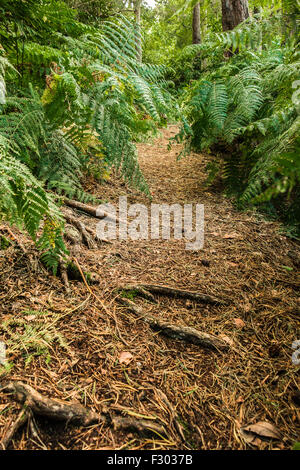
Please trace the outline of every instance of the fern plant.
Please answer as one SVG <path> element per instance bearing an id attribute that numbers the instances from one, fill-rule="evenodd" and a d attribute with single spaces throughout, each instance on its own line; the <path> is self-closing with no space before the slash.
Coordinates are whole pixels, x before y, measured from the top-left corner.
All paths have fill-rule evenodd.
<path id="1" fill-rule="evenodd" d="M 207 59 L 206 68 L 199 79 L 192 86 L 187 87 L 181 102 L 187 117 L 180 134 L 180 138 L 185 140 L 187 149 L 192 147 L 198 150 L 220 151 L 224 155 L 223 174 L 228 192 L 236 194 L 240 205 L 271 202 L 279 207 L 285 207 L 284 212 L 291 211 L 296 217 L 296 212 L 292 209 L 299 200 L 299 157 L 297 139 L 299 135 L 299 108 L 294 87 L 300 75 L 299 53 L 293 36 L 288 39 L 282 37 L 281 17 L 275 16 L 269 19 L 251 18 L 232 31 L 210 37 L 207 43 L 193 49 L 209 52 L 214 47 L 221 51 L 222 61 L 219 54 L 212 55 L 211 59 Z M 229 48 L 237 52 L 224 61 L 224 52 Z M 285 43 L 279 47 L 283 39 Z"/>
<path id="2" fill-rule="evenodd" d="M 0 38 L 3 56 L 0 60 L 0 132 L 1 146 L 0 169 L 0 208 L 2 216 L 25 227 L 42 251 L 45 263 L 56 269 L 60 258 L 66 251 L 63 241 L 63 220 L 50 192 L 85 201 L 94 199 L 83 190 L 82 181 L 85 171 L 95 166 L 98 158 L 100 169 L 114 166 L 128 182 L 148 194 L 148 186 L 139 168 L 135 141 L 156 131 L 157 126 L 163 124 L 169 108 L 174 109 L 173 100 L 168 92 L 164 68 L 140 63 L 136 59 L 136 27 L 123 16 L 97 25 L 80 23 L 76 18 L 76 11 L 68 7 L 64 1 L 20 0 L 6 1 L 2 3 L 3 19 L 0 26 Z M 4 80 L 4 69 L 11 61 L 15 72 Z"/>

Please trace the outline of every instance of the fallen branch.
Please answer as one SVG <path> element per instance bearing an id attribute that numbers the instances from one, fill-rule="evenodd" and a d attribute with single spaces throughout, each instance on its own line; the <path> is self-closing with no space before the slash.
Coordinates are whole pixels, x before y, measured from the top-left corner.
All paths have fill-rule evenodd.
<path id="1" fill-rule="evenodd" d="M 74 208 L 81 211 L 86 213 L 94 217 L 103 218 L 106 216 L 104 214 L 103 217 L 98 217 L 97 214 L 97 208 L 83 203 L 65 198 L 64 200 L 64 204 L 72 208 Z"/>
<path id="2" fill-rule="evenodd" d="M 74 208 L 96 218 L 101 219 L 107 218 L 117 223 L 122 222 L 122 223 L 127 225 L 128 221 L 120 219 L 107 212 L 103 211 L 98 211 L 98 207 L 91 206 L 74 200 L 64 199 L 64 204 L 68 206 L 69 207 Z"/>
<path id="3" fill-rule="evenodd" d="M 124 290 L 130 291 L 134 290 L 141 293 L 145 292 L 169 296 L 170 297 L 179 297 L 196 301 L 197 302 L 203 302 L 220 305 L 226 305 L 227 301 L 216 298 L 207 294 L 202 293 L 183 290 L 166 286 L 147 284 L 140 284 L 138 285 L 129 285 L 121 288 Z"/>
<path id="4" fill-rule="evenodd" d="M 224 351 L 228 349 L 230 345 L 226 340 L 221 339 L 216 336 L 203 332 L 201 332 L 192 327 L 180 326 L 159 320 L 151 315 L 144 312 L 142 308 L 137 305 L 129 299 L 119 298 L 118 300 L 123 304 L 128 307 L 129 310 L 139 316 L 144 321 L 149 324 L 152 329 L 157 330 L 163 334 L 172 338 L 186 341 L 198 345 L 212 349 Z"/>

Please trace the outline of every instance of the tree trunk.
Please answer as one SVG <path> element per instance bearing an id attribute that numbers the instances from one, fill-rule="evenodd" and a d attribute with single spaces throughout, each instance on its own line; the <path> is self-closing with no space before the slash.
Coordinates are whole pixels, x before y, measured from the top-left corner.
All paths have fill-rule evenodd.
<path id="1" fill-rule="evenodd" d="M 143 0 L 134 0 L 133 3 L 136 25 L 136 40 L 135 38 L 136 44 L 137 58 L 138 62 L 142 63 L 142 51 L 141 30 L 141 1 Z"/>
<path id="2" fill-rule="evenodd" d="M 193 34 L 193 44 L 199 44 L 201 43 L 201 39 L 200 20 L 200 2 L 199 2 L 194 6 L 193 11 L 193 20 L 192 24 Z"/>
<path id="3" fill-rule="evenodd" d="M 248 0 L 222 0 L 222 23 L 223 31 L 233 30 L 234 28 L 249 17 Z"/>

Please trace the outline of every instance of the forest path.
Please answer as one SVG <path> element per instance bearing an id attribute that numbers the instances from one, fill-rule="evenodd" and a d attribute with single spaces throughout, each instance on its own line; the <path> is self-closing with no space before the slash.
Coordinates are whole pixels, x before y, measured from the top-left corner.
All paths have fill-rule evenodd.
<path id="1" fill-rule="evenodd" d="M 24 368 L 22 355 L 16 357 L 11 377 L 31 384 L 48 396 L 79 401 L 88 407 L 100 411 L 106 407 L 114 414 L 145 419 L 164 427 L 165 434 L 144 434 L 96 425 L 87 429 L 59 426 L 39 417 L 37 425 L 41 439 L 47 449 L 243 449 L 248 447 L 239 432 L 240 426 L 259 421 L 269 421 L 283 433 L 282 441 L 256 441 L 258 448 L 289 448 L 297 439 L 300 419 L 299 410 L 291 398 L 299 386 L 296 366 L 291 363 L 291 343 L 298 338 L 297 282 L 296 275 L 299 252 L 297 244 L 278 232 L 278 223 L 266 222 L 251 212 L 239 213 L 217 188 L 204 190 L 206 156 L 196 154 L 176 161 L 182 145 L 176 144 L 168 151 L 169 138 L 175 135 L 177 126 L 170 126 L 153 142 L 138 144 L 140 165 L 149 184 L 154 203 L 200 203 L 205 205 L 205 237 L 203 249 L 198 251 L 185 250 L 185 240 L 162 240 L 114 241 L 110 244 L 103 243 L 96 250 L 74 247 L 72 253 L 85 271 L 96 272 L 101 280 L 90 288 L 99 300 L 92 296 L 83 283 L 71 280 L 71 293 L 67 296 L 59 279 L 34 270 L 30 264 L 15 260 L 13 273 L 6 280 L 7 300 L 3 300 L 3 312 L 29 310 L 44 310 L 59 316 L 59 332 L 69 344 L 66 350 L 55 340 L 51 346 L 51 360 L 46 366 L 44 355 L 33 357 L 30 368 Z M 201 331 L 229 338 L 233 346 L 228 352 L 217 352 L 166 337 L 155 331 L 117 302 L 117 290 L 125 285 L 140 283 L 161 284 L 205 293 L 230 300 L 227 306 L 201 304 L 188 300 L 156 296 L 157 304 L 134 296 L 133 301 L 155 317 L 180 325 L 194 327 Z M 118 204 L 119 195 L 128 197 L 128 203 L 151 204 L 144 195 L 130 188 L 113 176 L 105 185 L 97 185 L 92 181 L 87 182 L 87 189 L 110 202 Z M 24 432 L 10 448 L 35 449 L 43 446 Z M 78 213 L 81 220 L 95 229 L 96 220 Z M 7 398 L 0 395 L 0 406 L 7 404 Z"/>

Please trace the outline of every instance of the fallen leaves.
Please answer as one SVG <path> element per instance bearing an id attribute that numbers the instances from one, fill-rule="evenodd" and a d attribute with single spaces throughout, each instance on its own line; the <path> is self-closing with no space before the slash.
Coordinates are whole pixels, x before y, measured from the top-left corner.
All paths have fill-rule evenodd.
<path id="1" fill-rule="evenodd" d="M 119 356 L 119 363 L 121 364 L 123 363 L 127 365 L 132 361 L 133 357 L 133 356 L 130 352 L 124 351 L 122 351 Z"/>

